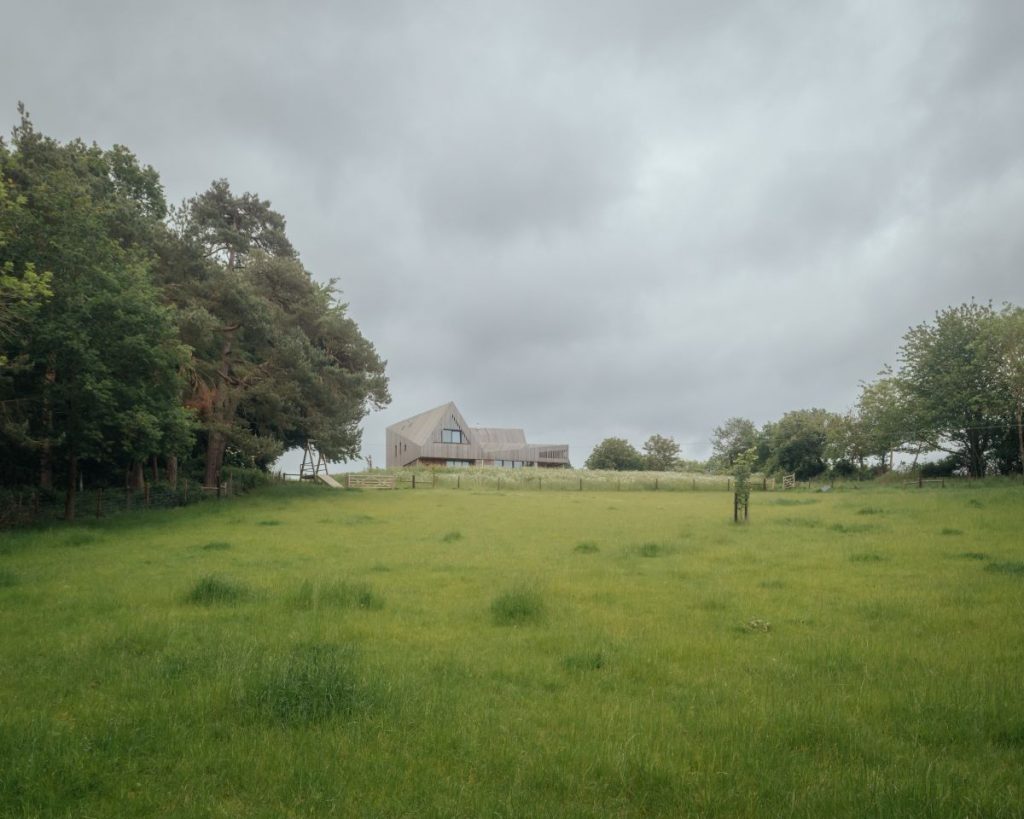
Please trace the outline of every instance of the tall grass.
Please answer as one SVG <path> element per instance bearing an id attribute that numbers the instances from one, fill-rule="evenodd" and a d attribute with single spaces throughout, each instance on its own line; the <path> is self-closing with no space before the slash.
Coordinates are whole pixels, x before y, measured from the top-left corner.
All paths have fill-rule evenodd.
<path id="1" fill-rule="evenodd" d="M 90 526 L 4 533 L 0 574 L 0 817 L 94 816 L 730 816 L 1020 816 L 1024 797 L 1024 698 L 1020 698 L 1024 545 L 1019 535 L 1021 487 L 998 485 L 966 489 L 839 488 L 825 495 L 755 494 L 748 526 L 732 526 L 731 498 L 723 492 L 336 492 L 311 486 L 272 488 L 231 503 L 117 518 Z"/>

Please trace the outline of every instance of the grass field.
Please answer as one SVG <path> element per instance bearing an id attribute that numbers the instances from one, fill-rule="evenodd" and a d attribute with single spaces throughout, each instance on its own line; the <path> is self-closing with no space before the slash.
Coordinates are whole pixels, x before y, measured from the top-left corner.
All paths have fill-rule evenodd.
<path id="1" fill-rule="evenodd" d="M 1024 816 L 1024 493 L 1019 485 L 755 494 L 748 526 L 731 524 L 731 496 L 723 492 L 339 492 L 309 486 L 282 486 L 230 502 L 0 536 L 0 816 L 284 817 L 288 816 L 487 817 L 636 816 L 993 817 Z"/>

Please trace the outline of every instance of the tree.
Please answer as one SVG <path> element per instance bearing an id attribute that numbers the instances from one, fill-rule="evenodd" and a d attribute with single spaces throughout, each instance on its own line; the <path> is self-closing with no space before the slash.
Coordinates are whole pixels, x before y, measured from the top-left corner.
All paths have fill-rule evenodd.
<path id="1" fill-rule="evenodd" d="M 995 314 L 991 307 L 972 302 L 938 312 L 934 321 L 913 327 L 904 335 L 900 353 L 901 366 L 899 374 L 900 386 L 922 425 L 922 436 L 930 447 L 959 456 L 971 476 L 980 477 L 986 473 L 988 454 L 1000 430 L 1005 427 L 1006 415 L 1010 405 L 1009 396 L 1000 390 L 1000 362 L 986 329 L 992 325 Z"/>
<path id="2" fill-rule="evenodd" d="M 23 262 L 20 269 L 16 269 L 13 260 L 4 260 L 0 266 L 0 368 L 9 363 L 2 347 L 14 338 L 17 332 L 28 325 L 40 305 L 52 296 L 51 282 L 52 276 L 49 272 L 38 273 L 32 260 Z M 17 224 L 21 211 L 24 207 L 24 197 L 8 195 L 8 182 L 0 178 L 0 259 L 3 253 L 12 224 Z M 5 167 L 10 160 L 5 144 L 0 139 L 0 167 Z"/>
<path id="3" fill-rule="evenodd" d="M 877 381 L 862 384 L 857 406 L 856 421 L 856 446 L 866 457 L 877 456 L 881 467 L 891 469 L 895 455 L 905 444 L 918 441 L 920 423 L 916 420 L 914 411 L 907 399 L 901 379 L 894 376 L 891 369 L 887 367 L 880 372 Z"/>
<path id="4" fill-rule="evenodd" d="M 168 247 L 167 289 L 178 304 L 183 337 L 193 350 L 187 404 L 196 409 L 204 430 L 204 483 L 215 486 L 227 456 L 264 468 L 286 447 L 300 445 L 310 438 L 316 439 L 321 452 L 330 459 L 347 459 L 358 455 L 360 441 L 359 423 L 370 407 L 380 407 L 389 402 L 384 364 L 337 299 L 333 281 L 324 286 L 316 283 L 300 262 L 284 231 L 285 219 L 252 193 L 234 196 L 225 180 L 219 180 L 205 193 L 186 202 L 175 214 L 180 247 Z M 175 274 L 175 264 L 183 263 L 190 276 L 184 280 Z"/>
<path id="5" fill-rule="evenodd" d="M 1001 390 L 1005 391 L 1012 403 L 1015 425 L 1018 467 L 1024 472 L 1024 309 L 1007 304 L 999 314 L 993 317 L 986 330 L 990 340 L 990 344 L 996 359 L 996 371 L 1000 384 Z"/>
<path id="6" fill-rule="evenodd" d="M 680 447 L 672 437 L 664 437 L 659 434 L 654 434 L 643 444 L 643 449 L 646 469 L 653 471 L 672 471 L 679 462 Z"/>
<path id="7" fill-rule="evenodd" d="M 11 150 L 0 155 L 0 177 L 8 194 L 25 203 L 4 226 L 5 242 L 0 260 L 6 270 L 42 269 L 50 272 L 52 295 L 37 308 L 29 329 L 7 345 L 9 353 L 25 364 L 2 388 L 18 396 L 19 417 L 5 419 L 5 436 L 15 427 L 20 433 L 6 442 L 12 449 L 31 452 L 38 458 L 40 485 L 50 487 L 57 457 L 61 460 L 65 482 L 65 517 L 73 518 L 80 463 L 88 461 L 100 468 L 125 465 L 128 460 L 157 452 L 170 441 L 180 444 L 188 439 L 189 417 L 180 404 L 179 369 L 185 358 L 168 311 L 161 305 L 150 275 L 150 248 L 145 244 L 163 216 L 162 193 L 153 169 L 142 168 L 125 148 L 105 151 L 77 140 L 63 145 L 38 133 L 22 108 L 20 123 L 14 130 Z"/>
<path id="8" fill-rule="evenodd" d="M 612 437 L 605 439 L 595 447 L 585 463 L 585 468 L 596 470 L 600 469 L 622 471 L 643 471 L 645 463 L 643 455 L 625 439 Z"/>
<path id="9" fill-rule="evenodd" d="M 799 480 L 805 480 L 824 472 L 826 468 L 826 448 L 829 438 L 829 428 L 836 423 L 837 416 L 823 409 L 789 411 L 774 424 L 766 425 L 769 455 L 768 467 L 795 474 Z"/>
<path id="10" fill-rule="evenodd" d="M 726 466 L 731 467 L 738 457 L 757 444 L 758 434 L 756 427 L 752 422 L 744 418 L 731 417 L 722 425 L 714 430 L 711 442 L 714 456 Z"/>

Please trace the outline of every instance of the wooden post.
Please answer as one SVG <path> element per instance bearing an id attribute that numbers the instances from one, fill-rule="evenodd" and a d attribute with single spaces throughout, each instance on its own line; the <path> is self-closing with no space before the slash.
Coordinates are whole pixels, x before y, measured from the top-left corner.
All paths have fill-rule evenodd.
<path id="1" fill-rule="evenodd" d="M 147 509 L 150 505 L 150 490 L 151 484 L 148 482 L 144 482 L 144 504 Z"/>
<path id="2" fill-rule="evenodd" d="M 538 476 L 538 491 L 542 491 L 542 478 Z"/>
<path id="3" fill-rule="evenodd" d="M 767 491 L 767 476 L 763 477 L 763 491 Z"/>
<path id="4" fill-rule="evenodd" d="M 432 476 L 431 485 L 433 489 L 436 485 L 436 471 L 432 470 Z"/>
<path id="5" fill-rule="evenodd" d="M 731 489 L 731 479 L 729 478 L 727 478 L 727 491 L 730 491 Z"/>
<path id="6" fill-rule="evenodd" d="M 188 505 L 189 483 L 187 477 L 184 482 L 184 504 Z"/>
<path id="7" fill-rule="evenodd" d="M 461 475 L 457 475 L 457 489 L 460 489 Z"/>
<path id="8" fill-rule="evenodd" d="M 921 488 L 923 487 L 923 475 L 919 473 L 918 483 L 918 487 Z"/>
<path id="9" fill-rule="evenodd" d="M 416 476 L 414 472 L 412 475 L 412 489 L 416 489 Z"/>
<path id="10" fill-rule="evenodd" d="M 579 491 L 583 492 L 583 482 L 582 478 L 583 477 L 579 478 Z"/>
<path id="11" fill-rule="evenodd" d="M 99 519 L 102 515 L 102 510 L 103 488 L 101 487 L 98 491 L 97 495 L 96 506 L 96 518 Z"/>
<path id="12" fill-rule="evenodd" d="M 621 491 L 621 479 L 617 479 L 617 491 Z"/>
<path id="13" fill-rule="evenodd" d="M 696 491 L 696 480 L 694 477 L 692 480 L 692 490 L 695 491 Z"/>
<path id="14" fill-rule="evenodd" d="M 656 477 L 655 481 L 654 490 L 657 491 L 658 491 L 659 485 L 659 481 L 657 477 Z"/>

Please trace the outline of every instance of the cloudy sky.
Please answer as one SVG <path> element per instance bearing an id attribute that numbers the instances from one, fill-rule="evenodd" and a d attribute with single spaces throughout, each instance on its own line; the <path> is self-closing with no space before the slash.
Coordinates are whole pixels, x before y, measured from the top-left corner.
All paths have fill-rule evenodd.
<path id="1" fill-rule="evenodd" d="M 903 0 L 899 2 L 697 2 L 693 0 L 602 0 L 262 2 L 103 0 L 35 0 L 5 7 L 0 65 L 0 127 L 9 132 L 23 99 L 40 131 L 58 138 L 125 144 L 161 174 L 170 201 L 182 200 L 225 176 L 237 192 L 257 192 L 287 217 L 290 236 L 314 276 L 338 278 L 351 313 L 388 363 L 393 404 L 365 423 L 364 450 L 382 464 L 385 425 L 453 399 L 472 425 L 525 427 L 530 441 L 569 444 L 576 465 L 606 436 L 626 437 L 639 447 L 652 432 L 676 437 L 686 458 L 706 458 L 713 428 L 734 414 L 762 423 L 792 409 L 816 406 L 843 412 L 884 363 L 894 362 L 902 333 L 947 306 L 971 299 L 1024 303 L 1024 4 L 1014 0 Z"/>

